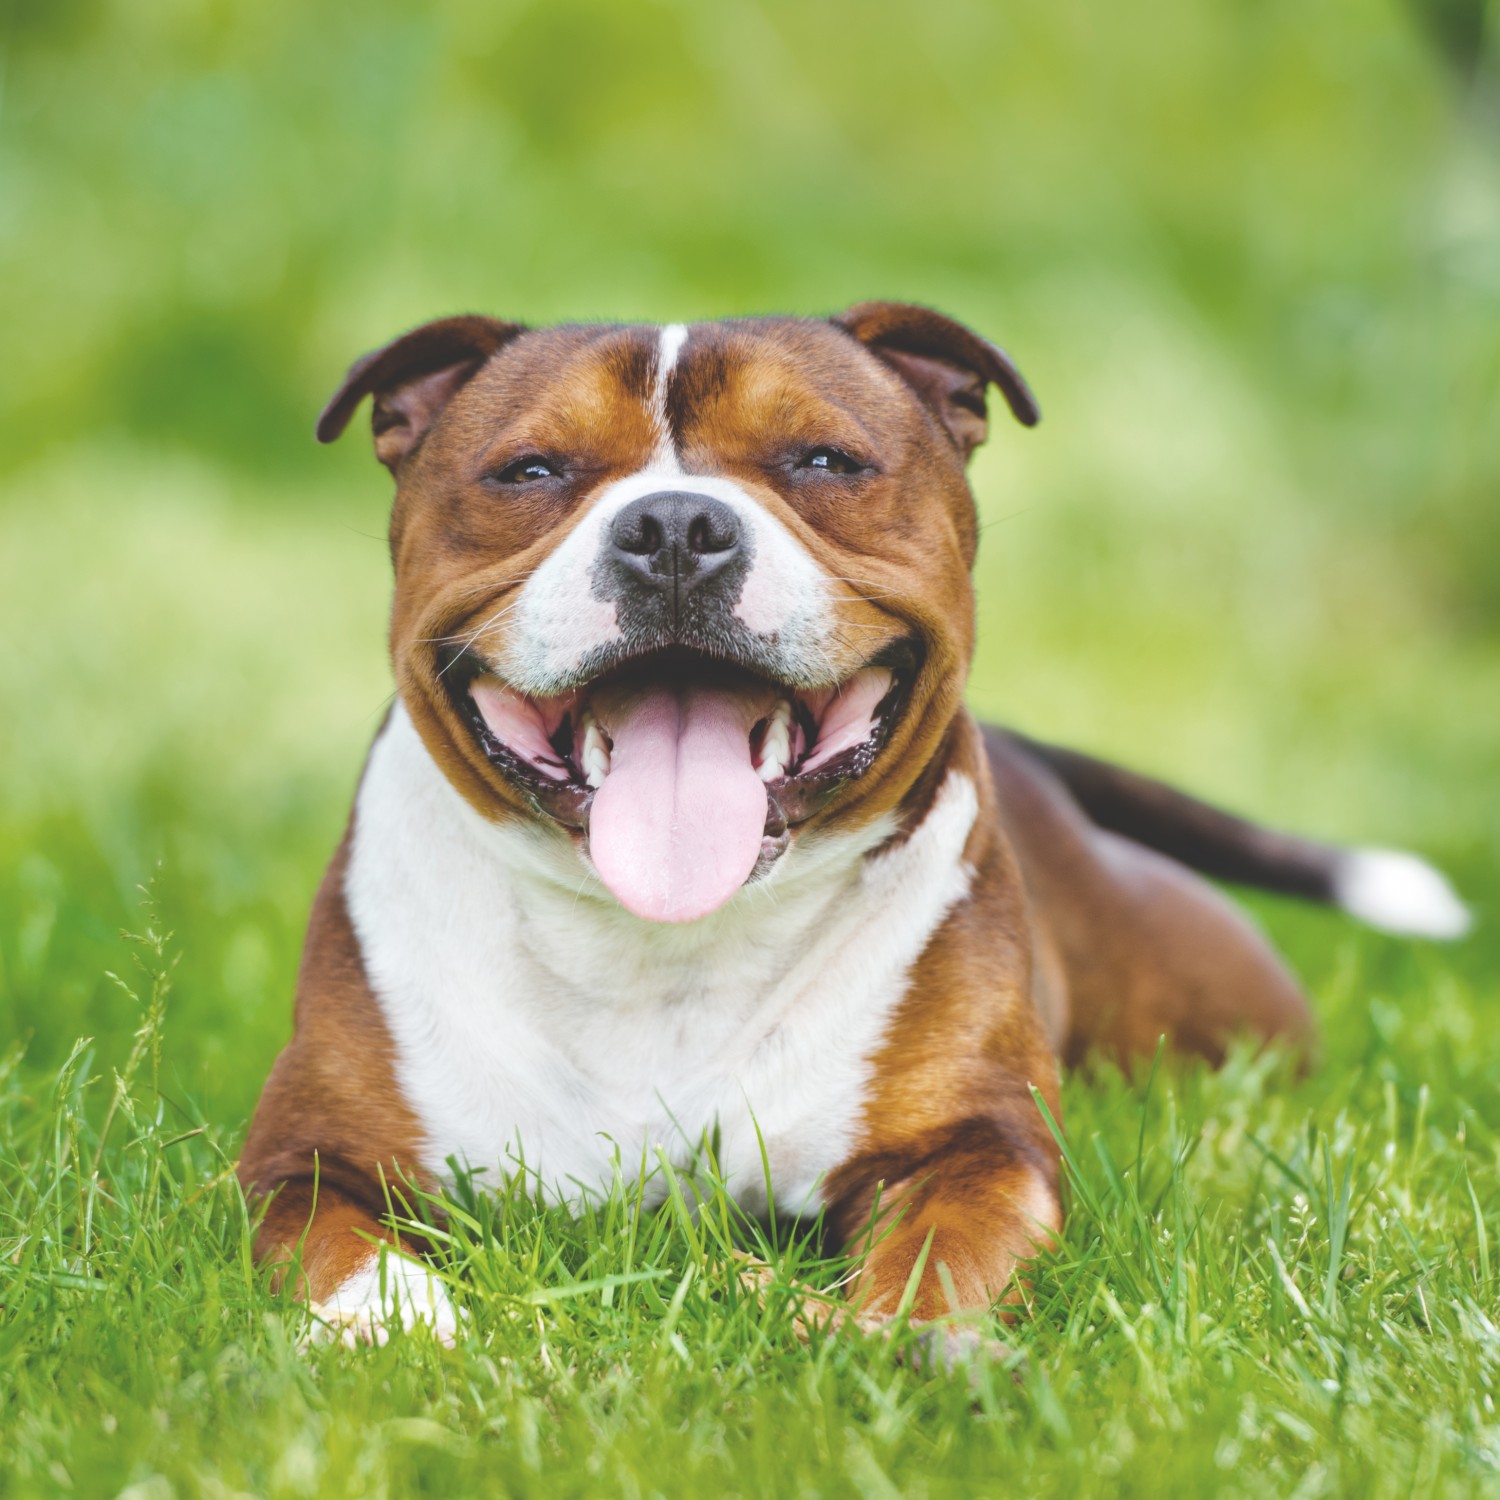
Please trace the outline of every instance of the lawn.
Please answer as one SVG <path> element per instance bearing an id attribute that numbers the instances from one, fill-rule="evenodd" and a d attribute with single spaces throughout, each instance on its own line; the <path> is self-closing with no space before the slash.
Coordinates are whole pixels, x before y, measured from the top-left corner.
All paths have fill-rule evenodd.
<path id="1" fill-rule="evenodd" d="M 868 5 L 655 5 L 628 29 L 608 4 L 451 5 L 439 20 L 382 0 L 361 9 L 116 7 L 60 0 L 17 21 L 0 115 L 0 299 L 9 373 L 0 396 L 0 1260 L 0 1494 L 259 1494 L 1445 1494 L 1500 1489 L 1500 892 L 1500 278 L 1500 161 L 1493 147 L 1493 46 L 1452 71 L 1413 12 L 1363 0 L 1322 7 L 1103 9 Z M 386 699 L 387 485 L 362 432 L 317 451 L 310 421 L 348 358 L 414 320 L 467 305 L 515 317 L 675 317 L 838 306 L 875 294 L 927 299 L 1009 345 L 1047 414 L 1034 434 L 999 421 L 973 472 L 982 515 L 979 651 L 969 697 L 982 714 L 1141 766 L 1266 820 L 1331 838 L 1415 848 L 1444 866 L 1476 909 L 1475 935 L 1452 947 L 1385 939 L 1333 914 L 1260 898 L 1250 904 L 1311 989 L 1324 1031 L 1315 1069 L 1240 1053 L 1219 1073 L 1169 1058 L 1132 1080 L 1097 1068 L 1065 1082 L 1069 1221 L 992 1363 L 947 1371 L 850 1332 L 797 1338 L 789 1289 L 838 1280 L 807 1233 L 741 1223 L 704 1178 L 702 1211 L 636 1212 L 633 1163 L 614 1198 L 577 1223 L 515 1191 L 459 1202 L 449 1269 L 468 1321 L 452 1350 L 415 1335 L 376 1349 L 305 1348 L 306 1319 L 256 1272 L 231 1168 L 256 1094 L 285 1036 L 305 915 Z M 765 1297 L 745 1293 L 734 1250 L 751 1247 L 777 1270 Z"/>
<path id="2" fill-rule="evenodd" d="M 135 479 L 115 466 L 113 516 L 91 506 L 98 473 L 74 472 L 5 518 L 3 595 L 17 627 L 54 609 L 55 563 L 88 524 L 93 540 L 69 576 L 60 626 L 12 663 L 14 739 L 0 852 L 3 976 L 14 1035 L 0 1081 L 0 1488 L 42 1491 L 303 1494 L 498 1489 L 555 1493 L 945 1493 L 1154 1489 L 1390 1494 L 1463 1489 L 1495 1477 L 1500 1444 L 1492 1387 L 1500 1371 L 1500 1036 L 1485 1020 L 1497 1003 L 1493 852 L 1484 804 L 1463 798 L 1500 751 L 1495 659 L 1418 636 L 1383 657 L 1332 640 L 1258 682 L 1254 642 L 1219 643 L 1233 693 L 1198 678 L 1206 647 L 1185 607 L 1169 646 L 1151 642 L 1171 625 L 1145 592 L 1115 629 L 1087 630 L 1092 581 L 1024 582 L 1017 552 L 1063 550 L 1066 519 L 991 527 L 983 566 L 988 632 L 974 697 L 1108 716 L 1118 743 L 1245 806 L 1281 808 L 1299 826 L 1417 841 L 1448 864 L 1482 915 L 1478 935 L 1452 949 L 1382 939 L 1332 915 L 1265 900 L 1256 908 L 1314 990 L 1326 1035 L 1322 1065 L 1299 1081 L 1273 1058 L 1239 1057 L 1220 1074 L 1165 1061 L 1149 1085 L 1107 1073 L 1068 1081 L 1065 1119 L 1072 1152 L 1067 1240 L 1036 1272 L 1028 1315 L 1001 1334 L 1014 1356 L 973 1376 L 912 1368 L 884 1345 L 845 1335 L 798 1342 L 783 1294 L 756 1303 L 739 1292 L 731 1246 L 759 1243 L 719 1202 L 698 1219 L 632 1210 L 628 1163 L 620 1199 L 578 1225 L 518 1198 L 460 1228 L 454 1263 L 470 1319 L 455 1350 L 412 1337 L 378 1350 L 302 1349 L 303 1315 L 270 1295 L 248 1259 L 246 1216 L 229 1171 L 250 1105 L 289 1022 L 290 985 L 307 904 L 382 702 L 383 553 L 329 502 L 314 520 L 260 509 L 189 471 Z M 784 1284 L 830 1285 L 838 1272 L 794 1236 L 767 1248 Z M 384 478 L 374 467 L 350 507 L 378 506 Z"/>

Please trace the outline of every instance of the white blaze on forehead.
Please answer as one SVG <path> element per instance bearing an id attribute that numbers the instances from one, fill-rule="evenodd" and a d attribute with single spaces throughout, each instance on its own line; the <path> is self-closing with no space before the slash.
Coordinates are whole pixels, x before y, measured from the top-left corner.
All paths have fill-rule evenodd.
<path id="1" fill-rule="evenodd" d="M 656 463 L 676 467 L 675 449 L 667 407 L 667 395 L 670 378 L 689 333 L 687 325 L 674 323 L 663 326 L 659 331 L 657 363 L 651 398 L 651 414 L 657 437 Z"/>

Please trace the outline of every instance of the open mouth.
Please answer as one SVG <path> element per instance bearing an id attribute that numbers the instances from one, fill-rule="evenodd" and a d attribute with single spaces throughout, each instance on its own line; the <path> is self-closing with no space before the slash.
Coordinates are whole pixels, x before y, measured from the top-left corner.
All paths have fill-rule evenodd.
<path id="1" fill-rule="evenodd" d="M 658 921 L 689 921 L 721 906 L 747 880 L 769 868 L 789 843 L 789 828 L 811 816 L 843 786 L 870 768 L 899 718 L 916 665 L 916 649 L 904 641 L 887 649 L 839 683 L 817 688 L 793 686 L 703 654 L 679 649 L 652 653 L 551 698 L 525 696 L 498 679 L 478 657 L 462 657 L 445 676 L 454 702 L 489 761 L 523 791 L 539 812 L 586 835 L 589 855 L 604 884 L 635 915 Z"/>

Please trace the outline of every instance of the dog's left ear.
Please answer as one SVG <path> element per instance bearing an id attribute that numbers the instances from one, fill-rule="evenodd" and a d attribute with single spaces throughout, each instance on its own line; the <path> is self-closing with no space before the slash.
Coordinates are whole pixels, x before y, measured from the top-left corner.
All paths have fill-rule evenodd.
<path id="1" fill-rule="evenodd" d="M 1040 408 L 1024 379 L 1006 352 L 958 323 L 930 309 L 912 303 L 868 302 L 856 305 L 832 320 L 850 333 L 906 381 L 940 421 L 966 460 L 987 435 L 986 389 L 992 383 L 999 387 L 1014 417 L 1025 426 L 1034 426 L 1040 419 Z"/>
<path id="2" fill-rule="evenodd" d="M 322 413 L 315 428 L 318 441 L 329 444 L 342 434 L 360 401 L 367 395 L 373 396 L 372 425 L 376 456 L 393 474 L 426 433 L 448 402 L 493 354 L 525 330 L 523 325 L 476 315 L 460 315 L 425 324 L 355 361 Z"/>

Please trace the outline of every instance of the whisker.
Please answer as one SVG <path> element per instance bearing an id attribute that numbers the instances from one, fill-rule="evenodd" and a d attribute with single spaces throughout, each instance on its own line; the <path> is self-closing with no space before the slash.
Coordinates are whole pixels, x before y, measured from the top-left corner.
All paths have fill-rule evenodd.
<path id="1" fill-rule="evenodd" d="M 868 592 L 858 591 L 850 595 L 841 596 L 831 601 L 835 603 L 856 603 L 905 597 L 897 591 L 879 592 Z"/>
<path id="2" fill-rule="evenodd" d="M 377 707 L 368 714 L 362 722 L 366 723 L 387 711 L 398 696 L 399 690 L 394 689 L 387 694 Z"/>
<path id="3" fill-rule="evenodd" d="M 831 679 L 835 679 L 835 691 L 839 690 L 837 686 L 837 666 L 832 657 L 821 645 L 815 645 L 815 649 L 822 660 L 824 668 Z"/>
<path id="4" fill-rule="evenodd" d="M 458 597 L 463 598 L 473 597 L 485 593 L 492 593 L 518 583 L 523 583 L 529 580 L 531 573 L 499 579 L 486 580 L 459 591 Z"/>
<path id="5" fill-rule="evenodd" d="M 491 594 L 515 584 L 525 582 L 531 575 L 527 574 L 496 580 L 489 580 L 458 592 L 458 598 L 466 598 L 484 594 Z M 443 644 L 454 643 L 462 638 L 459 632 L 449 635 L 438 637 L 421 638 L 419 643 L 430 644 Z M 491 621 L 500 616 L 491 616 Z M 481 631 L 486 627 L 480 626 Z"/>
<path id="6" fill-rule="evenodd" d="M 441 668 L 436 676 L 440 679 L 462 656 L 477 641 L 480 636 L 500 621 L 520 603 L 518 599 L 503 607 L 491 616 L 464 641 L 460 649 L 445 667 Z"/>
<path id="7" fill-rule="evenodd" d="M 762 880 L 746 888 L 753 893 L 752 898 L 769 903 L 777 907 L 781 906 L 780 894 L 776 889 L 773 881 Z"/>
<path id="8" fill-rule="evenodd" d="M 595 872 L 585 867 L 582 878 L 575 890 L 572 906 L 575 909 L 578 901 L 589 882 L 597 879 Z"/>
<path id="9" fill-rule="evenodd" d="M 978 530 L 981 534 L 991 528 L 1020 517 L 1039 508 L 1033 504 L 983 522 L 979 525 Z"/>
<path id="10" fill-rule="evenodd" d="M 487 621 L 471 634 L 465 643 L 465 649 L 473 644 L 481 637 L 494 629 L 516 608 L 518 604 L 512 604 L 493 615 Z"/>
<path id="11" fill-rule="evenodd" d="M 499 610 L 473 631 L 466 634 L 458 633 L 441 637 L 421 638 L 421 643 L 438 644 L 461 642 L 467 645 L 491 628 L 517 607 L 520 601 L 517 600 Z"/>
<path id="12" fill-rule="evenodd" d="M 498 623 L 520 606 L 521 601 L 517 600 L 493 614 L 475 633 L 476 637 L 488 632 Z"/>
<path id="13" fill-rule="evenodd" d="M 870 634 L 883 634 L 887 632 L 887 627 L 868 624 L 861 622 L 841 619 L 834 622 L 833 629 L 837 631 L 857 631 Z"/>

